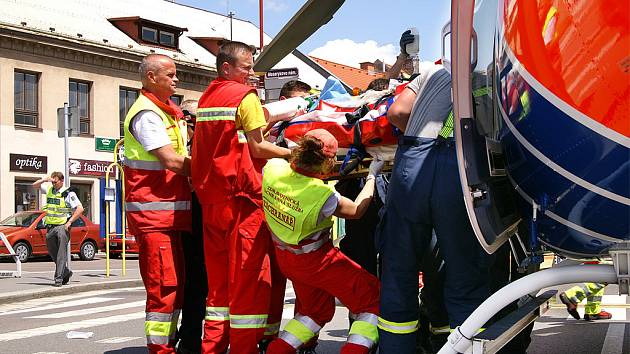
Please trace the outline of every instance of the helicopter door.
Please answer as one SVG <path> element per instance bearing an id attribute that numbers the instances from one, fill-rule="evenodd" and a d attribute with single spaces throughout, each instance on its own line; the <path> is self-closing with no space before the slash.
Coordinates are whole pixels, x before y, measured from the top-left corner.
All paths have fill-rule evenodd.
<path id="1" fill-rule="evenodd" d="M 517 210 L 515 192 L 506 174 L 502 149 L 498 139 L 501 122 L 496 108 L 494 66 L 498 0 L 453 0 L 451 7 L 451 26 L 446 26 L 443 30 L 443 47 L 445 38 L 450 32 L 451 38 L 451 61 L 443 59 L 447 67 L 451 67 L 453 101 L 454 125 L 459 171 L 467 211 L 474 231 L 483 248 L 489 253 L 493 253 L 512 235 L 516 232 L 520 217 Z"/>

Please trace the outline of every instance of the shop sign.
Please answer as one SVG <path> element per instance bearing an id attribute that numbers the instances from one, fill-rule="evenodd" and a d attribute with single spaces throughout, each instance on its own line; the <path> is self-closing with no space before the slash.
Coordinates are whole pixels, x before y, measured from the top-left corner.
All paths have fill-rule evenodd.
<path id="1" fill-rule="evenodd" d="M 98 151 L 110 152 L 114 152 L 115 146 L 118 141 L 119 140 L 114 138 L 100 137 L 95 137 L 95 150 Z"/>
<path id="2" fill-rule="evenodd" d="M 33 172 L 47 174 L 47 157 L 45 156 L 30 155 L 14 154 L 10 154 L 10 171 L 25 172 Z"/>
<path id="3" fill-rule="evenodd" d="M 104 177 L 106 173 L 108 167 L 111 163 L 110 161 L 90 160 L 86 160 L 69 158 L 69 174 L 75 176 L 83 176 Z M 114 171 L 116 169 L 111 169 Z"/>

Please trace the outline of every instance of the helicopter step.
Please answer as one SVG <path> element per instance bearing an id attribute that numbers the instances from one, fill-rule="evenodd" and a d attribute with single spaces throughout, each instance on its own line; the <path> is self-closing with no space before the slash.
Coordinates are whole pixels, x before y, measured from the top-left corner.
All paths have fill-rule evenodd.
<path id="1" fill-rule="evenodd" d="M 485 330 L 472 339 L 471 353 L 485 353 L 490 354 L 495 353 L 499 350 L 526 327 L 536 320 L 549 310 L 550 306 L 549 302 L 556 294 L 557 290 L 549 290 L 531 300 L 513 312 L 494 323 Z"/>

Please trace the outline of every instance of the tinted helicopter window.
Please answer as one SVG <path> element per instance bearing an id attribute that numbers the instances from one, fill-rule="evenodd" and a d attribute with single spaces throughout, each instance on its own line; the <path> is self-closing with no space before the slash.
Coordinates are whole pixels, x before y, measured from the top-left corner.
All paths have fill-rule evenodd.
<path id="1" fill-rule="evenodd" d="M 477 128 L 479 133 L 493 139 L 498 140 L 499 119 L 493 107 L 494 96 L 493 77 L 494 59 L 495 33 L 497 21 L 497 12 L 498 0 L 477 0 L 475 4 L 475 11 L 473 21 L 473 25 L 477 38 L 477 47 L 476 66 L 473 62 L 472 85 L 474 104 L 475 120 L 477 124 Z"/>

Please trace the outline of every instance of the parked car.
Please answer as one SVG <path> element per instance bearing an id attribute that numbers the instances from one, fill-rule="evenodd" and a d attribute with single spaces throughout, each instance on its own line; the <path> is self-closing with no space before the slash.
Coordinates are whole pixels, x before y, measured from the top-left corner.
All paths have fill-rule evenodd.
<path id="1" fill-rule="evenodd" d="M 4 233 L 14 250 L 19 256 L 20 262 L 26 262 L 30 257 L 38 255 L 47 255 L 46 237 L 47 231 L 43 221 L 45 215 L 45 211 L 25 211 L 14 214 L 0 222 L 0 232 Z M 85 261 L 92 260 L 98 251 L 99 229 L 99 225 L 92 222 L 82 214 L 79 218 L 72 223 L 71 232 L 71 253 L 79 255 L 80 259 Z M 8 254 L 9 252 L 4 243 L 0 241 L 0 254 Z"/>
<path id="2" fill-rule="evenodd" d="M 115 234 L 110 236 L 110 241 L 109 254 L 110 258 L 118 258 L 122 256 L 122 235 Z M 126 254 L 139 254 L 139 248 L 135 238 L 128 230 L 125 236 L 125 246 Z M 106 244 L 104 240 L 103 245 Z"/>

